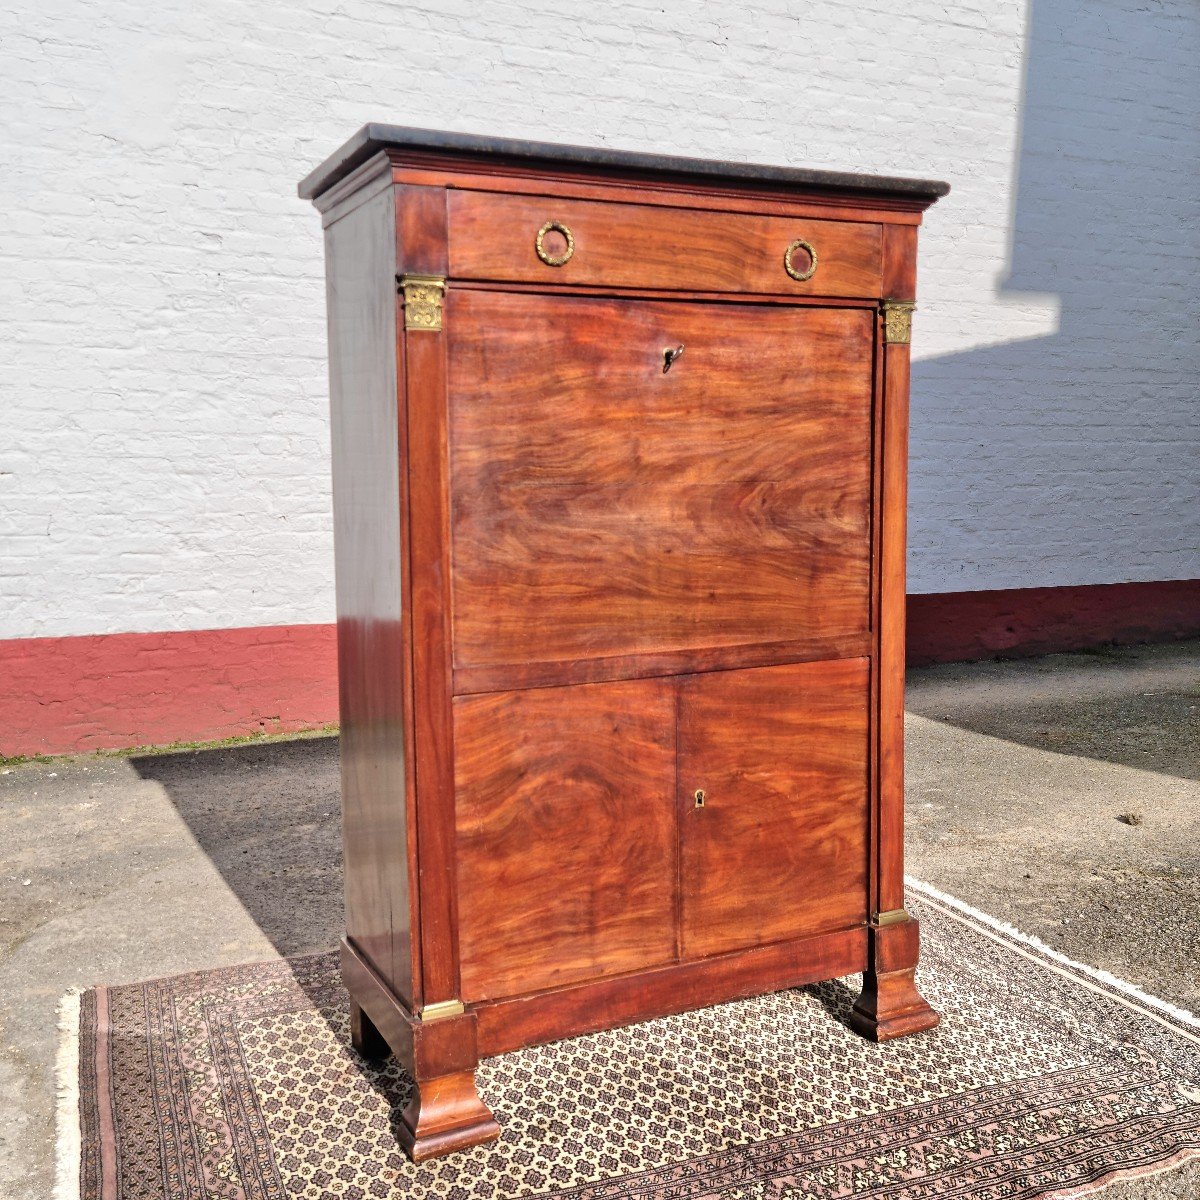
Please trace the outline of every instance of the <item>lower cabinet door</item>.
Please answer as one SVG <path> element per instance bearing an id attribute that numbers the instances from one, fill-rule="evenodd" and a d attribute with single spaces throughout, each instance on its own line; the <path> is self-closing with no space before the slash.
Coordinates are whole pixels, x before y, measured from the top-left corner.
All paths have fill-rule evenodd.
<path id="1" fill-rule="evenodd" d="M 463 999 L 468 1002 L 529 993 L 582 980 L 671 961 L 676 953 L 675 907 L 678 854 L 675 782 L 675 681 L 640 680 L 458 697 L 454 704 L 459 942 Z"/>
<path id="2" fill-rule="evenodd" d="M 678 759 L 682 836 L 681 889 L 682 957 L 695 958 L 856 924 L 866 919 L 868 850 L 868 659 L 853 659 L 724 672 L 690 677 L 680 683 Z"/>

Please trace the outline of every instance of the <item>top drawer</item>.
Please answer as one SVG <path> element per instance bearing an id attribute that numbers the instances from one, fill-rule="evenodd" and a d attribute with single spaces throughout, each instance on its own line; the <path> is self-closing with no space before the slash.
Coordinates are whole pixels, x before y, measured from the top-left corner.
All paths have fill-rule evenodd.
<path id="1" fill-rule="evenodd" d="M 878 298 L 881 285 L 881 232 L 880 225 L 639 205 L 452 190 L 448 194 L 449 275 L 453 278 L 531 283 L 591 285 L 672 290 Z"/>

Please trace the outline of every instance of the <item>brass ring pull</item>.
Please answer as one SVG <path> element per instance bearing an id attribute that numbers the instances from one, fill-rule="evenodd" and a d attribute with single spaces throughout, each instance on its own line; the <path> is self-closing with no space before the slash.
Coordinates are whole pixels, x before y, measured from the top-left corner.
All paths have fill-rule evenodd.
<path id="1" fill-rule="evenodd" d="M 802 239 L 795 239 L 787 248 L 784 255 L 784 266 L 788 275 L 796 281 L 803 282 L 812 278 L 816 271 L 818 263 L 817 254 L 813 246 L 808 242 Z M 811 263 L 806 271 L 800 271 L 793 265 L 793 256 L 798 249 L 803 249 L 808 255 Z"/>
<path id="2" fill-rule="evenodd" d="M 547 265 L 554 267 L 562 266 L 572 257 L 575 247 L 573 235 L 570 229 L 564 224 L 552 220 L 546 222 L 538 232 L 536 239 L 536 253 L 540 260 Z M 566 248 L 564 252 L 558 255 L 554 255 L 547 251 L 544 245 L 545 235 L 553 231 L 560 233 L 566 240 Z"/>

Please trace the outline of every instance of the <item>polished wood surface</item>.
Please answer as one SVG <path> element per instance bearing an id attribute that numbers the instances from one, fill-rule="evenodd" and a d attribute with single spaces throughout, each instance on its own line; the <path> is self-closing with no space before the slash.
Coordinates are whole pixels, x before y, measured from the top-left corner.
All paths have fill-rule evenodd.
<path id="1" fill-rule="evenodd" d="M 329 272 L 327 292 L 332 420 L 335 563 L 337 596 L 346 932 L 405 999 L 412 999 L 414 984 L 408 839 L 409 791 L 407 630 L 402 620 L 405 536 L 399 508 L 401 428 L 396 404 L 397 376 L 393 290 L 377 270 L 377 262 L 394 256 L 394 207 L 386 193 L 326 231 Z"/>
<path id="2" fill-rule="evenodd" d="M 454 771 L 450 680 L 446 669 L 450 657 L 448 528 L 450 501 L 446 454 L 446 417 L 445 406 L 446 348 L 442 336 L 404 329 L 402 310 L 397 312 L 397 338 L 401 346 L 408 431 L 406 471 L 411 578 L 410 613 L 413 631 L 413 667 L 415 700 L 414 753 L 421 817 L 416 823 L 418 858 L 421 973 L 416 1007 L 457 998 L 459 990 L 454 845 Z M 396 273 L 439 275 L 445 271 L 445 197 L 439 189 L 409 187 L 396 199 L 397 251 L 391 282 L 394 295 Z"/>
<path id="3" fill-rule="evenodd" d="M 868 626 L 870 443 L 872 318 L 860 309 L 773 308 L 506 295 L 452 289 L 447 299 L 451 467 L 453 492 L 455 666 L 571 660 L 854 634 Z M 664 372 L 664 349 L 681 345 L 685 353 Z"/>
<path id="4" fill-rule="evenodd" d="M 853 659 L 694 676 L 680 685 L 679 772 L 682 811 L 681 932 L 683 956 L 692 958 L 788 938 L 798 930 L 817 932 L 863 923 L 867 909 L 867 659 Z M 703 805 L 695 803 L 696 791 L 704 792 Z"/>
<path id="5" fill-rule="evenodd" d="M 883 229 L 882 252 L 882 280 L 881 295 L 887 299 L 914 300 L 916 295 L 917 243 L 917 230 L 916 226 L 886 225 Z"/>
<path id="6" fill-rule="evenodd" d="M 455 668 L 453 674 L 455 694 L 468 694 L 522 687 L 538 687 L 564 683 L 585 683 L 619 679 L 673 676 L 700 671 L 718 671 L 817 660 L 860 657 L 871 654 L 874 644 L 873 634 L 863 631 L 789 640 L 566 660 L 531 661 Z"/>
<path id="7" fill-rule="evenodd" d="M 502 196 L 455 190 L 448 193 L 451 274 L 456 278 L 680 289 L 688 291 L 763 292 L 833 296 L 875 296 L 880 292 L 881 228 L 876 224 L 715 212 L 653 205 L 598 203 L 541 196 Z M 568 226 L 574 238 L 574 253 L 562 266 L 549 266 L 535 253 L 538 230 L 551 220 Z M 809 242 L 817 253 L 817 267 L 810 280 L 798 281 L 784 268 L 784 254 L 795 239 Z M 566 251 L 565 243 L 555 243 L 555 253 Z"/>
<path id="8" fill-rule="evenodd" d="M 793 219 L 918 226 L 921 220 L 918 208 L 910 202 L 878 197 L 873 203 L 832 193 L 774 190 L 769 188 L 716 186 L 699 190 L 682 181 L 609 174 L 599 181 L 594 175 L 569 171 L 534 174 L 516 167 L 485 175 L 463 171 L 445 163 L 430 170 L 429 164 L 389 154 L 393 182 L 431 183 L 434 179 L 446 189 L 652 205 L 715 212 L 781 216 Z"/>
<path id="9" fill-rule="evenodd" d="M 488 1057 L 530 1045 L 571 1037 L 737 999 L 846 975 L 863 969 L 868 938 L 867 929 L 861 926 L 650 969 L 624 976 L 596 979 L 551 991 L 506 999 L 478 1007 L 480 1053 Z"/>
<path id="10" fill-rule="evenodd" d="M 341 967 L 351 998 L 350 1042 L 365 1057 L 393 1052 L 417 1085 L 396 1136 L 417 1160 L 496 1138 L 498 1126 L 473 1084 L 479 1056 L 862 970 L 854 1027 L 876 1040 L 930 1028 L 938 1019 L 916 989 L 917 927 L 903 911 L 903 612 L 909 345 L 884 337 L 885 302 L 915 297 L 916 224 L 933 196 L 869 185 L 846 189 L 586 162 L 461 153 L 437 140 L 383 146 L 338 168 L 317 196 L 327 233 L 348 924 Z M 407 327 L 403 275 L 445 279 L 440 328 Z M 559 268 L 537 258 L 535 236 L 546 220 L 571 227 L 575 253 Z M 813 244 L 819 265 L 809 281 L 789 278 L 783 252 L 797 238 Z M 563 252 L 567 239 L 552 232 L 544 247 Z"/>
<path id="11" fill-rule="evenodd" d="M 397 1140 L 413 1160 L 418 1161 L 497 1139 L 500 1125 L 477 1093 L 474 1076 L 479 1057 L 476 1013 L 465 1013 L 435 1022 L 417 1019 L 398 999 L 389 984 L 350 942 L 344 940 L 341 947 L 342 976 L 351 995 L 350 1012 L 351 1045 L 363 1058 L 378 1059 L 389 1049 L 416 1085 L 396 1127 Z"/>
<path id="12" fill-rule="evenodd" d="M 904 903 L 903 860 L 904 806 L 904 709 L 906 618 L 906 550 L 910 364 L 910 343 L 884 343 L 877 347 L 877 386 L 881 393 L 877 416 L 877 474 L 879 491 L 876 508 L 881 517 L 874 552 L 876 564 L 876 704 L 874 710 L 879 728 L 874 747 L 877 773 L 875 835 L 878 847 L 873 891 L 877 913 L 902 909 Z M 883 283 L 885 299 L 915 299 L 917 235 L 915 227 L 889 228 L 884 236 Z"/>
<path id="13" fill-rule="evenodd" d="M 940 1014 L 934 1011 L 917 989 L 915 975 L 919 954 L 919 922 L 911 920 L 869 929 L 868 956 L 862 991 L 850 1014 L 850 1025 L 858 1032 L 873 1041 L 884 1041 L 934 1028 L 940 1023 Z"/>
<path id="14" fill-rule="evenodd" d="M 403 1111 L 397 1133 L 399 1142 L 415 1163 L 459 1150 L 494 1141 L 500 1136 L 500 1126 L 477 1092 L 473 1066 L 467 1070 L 426 1080 L 418 1088 Z"/>
<path id="15" fill-rule="evenodd" d="M 878 855 L 877 906 L 880 913 L 903 908 L 904 750 L 904 689 L 906 605 L 906 555 L 909 346 L 904 344 L 887 345 L 883 354 L 883 441 L 881 449 L 882 500 L 884 516 L 878 566 L 880 598 L 878 665 L 879 679 L 878 708 Z"/>
<path id="16" fill-rule="evenodd" d="M 548 196 L 606 202 L 641 203 L 681 208 L 873 224 L 919 226 L 929 197 L 875 191 L 868 193 L 793 186 L 765 180 L 725 180 L 615 169 L 600 170 L 563 164 L 551 168 L 517 160 L 493 160 L 481 165 L 445 153 L 387 148 L 354 168 L 313 199 L 326 225 L 340 218 L 382 179 L 396 186 L 409 185 L 505 194 Z"/>
<path id="17" fill-rule="evenodd" d="M 674 684 L 648 680 L 510 692 L 461 698 L 455 702 L 460 945 L 463 998 L 473 1003 L 668 962 L 675 952 L 674 913 L 678 850 L 673 792 L 675 775 Z"/>

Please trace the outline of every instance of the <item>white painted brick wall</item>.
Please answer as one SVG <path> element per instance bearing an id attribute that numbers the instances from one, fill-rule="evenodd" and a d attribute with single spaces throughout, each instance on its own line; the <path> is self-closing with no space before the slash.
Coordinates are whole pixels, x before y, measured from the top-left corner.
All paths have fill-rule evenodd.
<path id="1" fill-rule="evenodd" d="M 1200 372 L 1200 11 L 1192 0 L 1042 0 L 945 5 L 929 0 L 574 5 L 473 0 L 446 2 L 143 0 L 18 0 L 0 18 L 0 596 L 0 637 L 328 621 L 333 616 L 321 235 L 316 212 L 295 198 L 294 183 L 367 119 L 684 154 L 946 177 L 956 189 L 926 219 L 913 389 L 911 585 L 916 592 L 1198 576 L 1197 395 Z"/>

